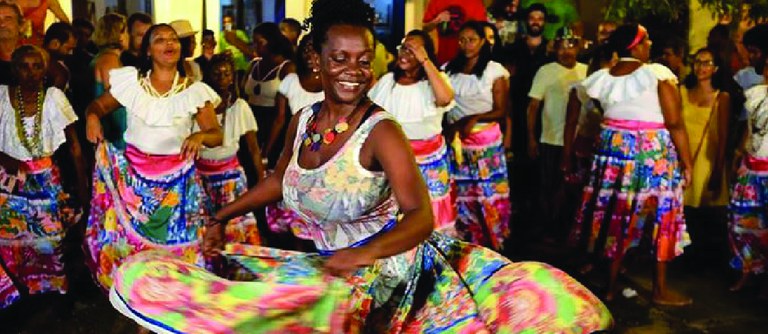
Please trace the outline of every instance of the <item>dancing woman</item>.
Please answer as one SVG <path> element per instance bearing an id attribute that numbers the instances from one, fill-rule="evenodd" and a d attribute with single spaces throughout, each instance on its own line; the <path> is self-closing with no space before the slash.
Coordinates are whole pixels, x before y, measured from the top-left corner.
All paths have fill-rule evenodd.
<path id="1" fill-rule="evenodd" d="M 214 213 L 233 201 L 247 191 L 247 183 L 245 173 L 238 160 L 241 138 L 245 140 L 247 153 L 256 168 L 258 180 L 264 178 L 264 167 L 261 161 L 261 154 L 256 140 L 257 124 L 250 108 L 244 100 L 238 97 L 235 87 L 235 68 L 234 59 L 227 53 L 212 56 L 209 62 L 208 70 L 204 75 L 204 82 L 214 89 L 223 102 L 215 109 L 218 122 L 222 128 L 223 142 L 221 146 L 213 148 L 203 148 L 200 152 L 200 157 L 195 163 L 205 191 L 207 212 Z M 260 244 L 260 237 L 255 218 L 251 212 L 242 216 L 234 218 L 227 223 L 226 242 L 254 244 Z M 199 131 L 199 126 L 195 125 L 195 131 Z"/>
<path id="2" fill-rule="evenodd" d="M 63 92 L 55 87 L 45 88 L 43 84 L 48 63 L 46 51 L 26 44 L 13 51 L 11 62 L 12 70 L 17 84 L 9 86 L 0 86 L 0 309 L 6 307 L 19 298 L 19 290 L 25 290 L 30 294 L 67 291 L 67 283 L 64 270 L 62 241 L 68 228 L 77 222 L 80 215 L 78 207 L 63 190 L 59 176 L 59 168 L 51 158 L 61 144 L 68 144 L 76 168 L 78 197 L 83 202 L 87 197 L 86 175 L 80 148 L 73 123 L 78 119 Z"/>
<path id="3" fill-rule="evenodd" d="M 455 93 L 455 106 L 448 114 L 448 140 L 452 141 L 451 172 L 458 189 L 456 202 L 457 212 L 456 229 L 463 239 L 470 242 L 488 246 L 494 249 L 501 249 L 505 239 L 510 235 L 509 222 L 511 212 L 507 169 L 499 121 L 503 120 L 505 116 L 509 86 L 508 80 L 509 74 L 501 64 L 491 60 L 491 48 L 485 37 L 483 22 L 472 21 L 465 24 L 459 31 L 459 53 L 445 68 Z"/>
<path id="4" fill-rule="evenodd" d="M 400 47 L 393 71 L 381 77 L 368 94 L 372 101 L 393 115 L 401 126 L 413 149 L 420 171 L 429 190 L 435 222 L 435 230 L 454 237 L 458 236 L 455 229 L 456 210 L 454 206 L 454 199 L 451 195 L 450 162 L 443 132 L 442 122 L 444 114 L 453 107 L 453 92 L 448 77 L 435 66 L 436 57 L 433 43 L 429 35 L 420 30 L 409 31 Z"/>
<path id="5" fill-rule="evenodd" d="M 485 248 L 431 233 L 433 225 L 429 196 L 407 141 L 393 117 L 365 98 L 372 81 L 374 10 L 362 0 L 316 0 L 313 4 L 311 22 L 314 49 L 319 53 L 325 101 L 299 111 L 289 124 L 288 139 L 275 173 L 213 217 L 209 242 L 209 252 L 221 240 L 226 220 L 283 198 L 287 206 L 301 214 L 320 254 L 281 251 L 257 246 L 230 246 L 224 253 L 231 263 L 248 270 L 253 281 L 228 281 L 166 254 L 152 251 L 137 255 L 120 267 L 109 299 L 118 310 L 157 333 L 268 332 L 398 333 L 521 332 L 590 332 L 608 328 L 611 317 L 600 301 L 565 273 L 540 263 L 514 263 Z"/>
<path id="6" fill-rule="evenodd" d="M 194 82 L 185 75 L 178 37 L 170 26 L 162 24 L 150 28 L 142 41 L 141 54 L 147 55 L 141 68 L 126 67 L 109 72 L 111 89 L 89 105 L 87 112 L 87 136 L 91 142 L 100 144 L 97 150 L 90 215 L 86 232 L 86 245 L 90 257 L 86 260 L 99 284 L 107 290 L 112 284 L 112 273 L 125 258 L 141 250 L 158 248 L 173 252 L 176 256 L 192 263 L 203 265 L 204 261 L 199 241 L 202 237 L 202 225 L 205 218 L 202 191 L 193 162 L 197 158 L 203 146 L 214 147 L 222 144 L 222 135 L 214 109 L 220 102 L 219 96 L 203 82 Z M 126 148 L 123 153 L 109 143 L 104 143 L 100 119 L 122 105 L 127 111 Z M 201 131 L 192 133 L 193 123 L 197 123 Z"/>
<path id="7" fill-rule="evenodd" d="M 586 237 L 591 251 L 602 233 L 607 235 L 602 253 L 612 260 L 606 299 L 611 300 L 616 292 L 616 281 L 624 255 L 630 248 L 638 246 L 643 238 L 649 239 L 656 262 L 653 284 L 653 301 L 663 305 L 684 305 L 692 303 L 691 299 L 670 291 L 666 283 L 667 263 L 683 252 L 683 248 L 690 243 L 683 215 L 683 187 L 690 182 L 692 166 L 687 136 L 682 117 L 676 76 L 663 65 L 645 63 L 649 60 L 651 41 L 644 27 L 635 24 L 620 27 L 611 35 L 610 42 L 620 59 L 613 67 L 595 72 L 582 83 L 588 95 L 598 101 L 604 112 L 604 122 L 589 182 L 584 189 L 582 205 L 574 232 L 579 233 L 582 224 L 589 224 L 585 228 L 589 233 Z"/>

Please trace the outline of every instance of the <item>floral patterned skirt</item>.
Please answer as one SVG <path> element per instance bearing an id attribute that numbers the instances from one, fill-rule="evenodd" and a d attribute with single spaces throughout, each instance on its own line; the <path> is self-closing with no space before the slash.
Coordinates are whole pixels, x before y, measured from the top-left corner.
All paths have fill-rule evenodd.
<path id="1" fill-rule="evenodd" d="M 588 333 L 611 328 L 613 318 L 600 300 L 564 272 L 543 263 L 529 262 L 513 263 L 490 250 L 434 233 L 429 240 L 407 254 L 411 262 L 402 281 L 384 303 L 374 302 L 375 289 L 391 277 L 382 273 L 382 260 L 344 280 L 327 276 L 322 271 L 323 257 L 317 254 L 301 253 L 247 245 L 229 245 L 225 255 L 238 281 L 221 278 L 168 254 L 149 252 L 133 257 L 118 269 L 110 296 L 111 303 L 122 313 L 158 333 L 400 333 L 475 333 L 485 330 L 492 333 Z"/>
<path id="2" fill-rule="evenodd" d="M 729 210 L 730 221 L 729 226 L 729 237 L 730 245 L 735 256 L 731 262 L 732 267 L 743 272 L 750 272 L 759 273 L 764 272 L 768 263 L 768 211 L 765 210 L 768 206 L 768 159 L 759 159 L 748 156 L 737 173 L 737 179 L 732 189 Z"/>
<path id="3" fill-rule="evenodd" d="M 507 169 L 500 128 L 497 123 L 490 123 L 476 126 L 473 132 L 469 137 L 461 139 L 459 150 L 453 142 L 451 146 L 451 176 L 456 184 L 457 189 L 456 206 L 458 215 L 456 221 L 456 229 L 461 239 L 473 243 L 487 246 L 496 249 L 501 249 L 505 240 L 510 234 L 509 222 L 511 214 L 510 193 Z"/>
<path id="4" fill-rule="evenodd" d="M 416 161 L 421 172 L 428 189 L 431 200 L 432 208 L 435 220 L 435 230 L 449 236 L 457 237 L 457 233 L 455 228 L 456 212 L 452 190 L 453 183 L 450 177 L 450 161 L 448 157 L 448 152 L 443 135 L 438 135 L 429 139 L 423 140 L 412 140 L 410 143 L 415 155 Z"/>
<path id="5" fill-rule="evenodd" d="M 125 152 L 118 150 L 110 144 L 104 143 L 97 147 L 93 181 L 93 193 L 85 240 L 86 260 L 98 284 L 105 290 L 112 286 L 114 270 L 129 256 L 146 249 L 163 249 L 186 261 L 199 265 L 205 264 L 199 241 L 204 232 L 201 227 L 206 216 L 201 186 L 193 164 L 176 156 L 150 156 L 139 152 L 129 161 L 133 148 L 129 146 Z M 157 173 L 147 174 L 154 168 Z M 162 170 L 168 170 L 164 175 Z"/>
<path id="6" fill-rule="evenodd" d="M 0 166 L 0 178 L 4 181 L 0 191 L 0 309 L 7 307 L 20 298 L 19 289 L 27 290 L 31 294 L 53 292 L 66 293 L 67 283 L 64 271 L 62 241 L 68 228 L 78 221 L 80 214 L 70 202 L 69 197 L 63 190 L 60 182 L 58 169 L 49 157 L 23 163 L 23 173 L 9 174 Z M 14 179 L 13 185 L 6 181 Z"/>
<path id="7" fill-rule="evenodd" d="M 590 179 L 584 189 L 582 203 L 573 232 L 574 239 L 586 237 L 589 250 L 594 252 L 600 234 L 605 234 L 604 254 L 610 258 L 623 255 L 628 249 L 639 245 L 644 238 L 649 239 L 657 261 L 668 261 L 681 254 L 690 241 L 683 216 L 683 198 L 682 177 L 678 163 L 677 153 L 669 133 L 661 124 L 659 128 L 630 128 L 606 125 L 602 131 L 596 154 L 593 161 Z M 581 236 L 582 224 L 587 224 L 588 235 Z"/>
<path id="8" fill-rule="evenodd" d="M 195 162 L 204 190 L 206 210 L 209 214 L 214 214 L 228 204 L 233 202 L 247 191 L 247 183 L 245 173 L 237 159 L 237 155 L 228 159 L 219 161 L 205 160 L 199 160 Z M 232 219 L 227 223 L 225 235 L 227 243 L 243 243 L 255 245 L 260 244 L 261 239 L 256 220 L 252 212 Z"/>

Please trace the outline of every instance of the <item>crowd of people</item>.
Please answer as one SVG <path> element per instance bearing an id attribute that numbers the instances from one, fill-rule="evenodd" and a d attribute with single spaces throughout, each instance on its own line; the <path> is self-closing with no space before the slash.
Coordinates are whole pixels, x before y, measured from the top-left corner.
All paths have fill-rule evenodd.
<path id="1" fill-rule="evenodd" d="M 742 67 L 715 45 L 692 52 L 691 71 L 684 69 L 685 50 L 664 45 L 663 64 L 651 62 L 651 36 L 641 24 L 600 23 L 595 43 L 587 42 L 578 24 L 562 26 L 550 42 L 543 36 L 548 9 L 539 3 L 520 10 L 518 1 L 497 1 L 487 13 L 473 1 L 429 1 L 422 30 L 409 31 L 391 56 L 375 37 L 373 9 L 362 0 L 315 0 L 304 24 L 292 19 L 261 23 L 248 33 L 236 28 L 232 14 L 223 15 L 223 32 L 202 31 L 200 56 L 194 58 L 197 33 L 187 19 L 158 24 L 146 13 L 106 14 L 96 22 L 61 17 L 39 39 L 22 39 L 27 13 L 16 3 L 0 2 L 0 310 L 27 295 L 67 291 L 64 237 L 71 235 L 81 241 L 87 268 L 117 310 L 153 332 L 462 332 L 593 332 L 611 328 L 612 317 L 600 299 L 561 270 L 539 262 L 513 262 L 501 255 L 514 233 L 544 242 L 567 242 L 582 254 L 581 272 L 588 272 L 608 258 L 608 287 L 601 297 L 610 302 L 619 290 L 617 279 L 629 250 L 644 249 L 654 257 L 653 301 L 659 305 L 686 306 L 693 300 L 667 287 L 666 268 L 692 241 L 686 226 L 713 206 L 727 219 L 734 266 L 743 276 L 731 289 L 741 290 L 753 274 L 762 274 L 767 256 L 768 155 L 764 146 L 768 93 L 764 78 L 768 53 L 768 25 L 757 25 L 742 36 L 751 66 Z M 512 218 L 516 211 L 538 222 L 520 227 Z"/>

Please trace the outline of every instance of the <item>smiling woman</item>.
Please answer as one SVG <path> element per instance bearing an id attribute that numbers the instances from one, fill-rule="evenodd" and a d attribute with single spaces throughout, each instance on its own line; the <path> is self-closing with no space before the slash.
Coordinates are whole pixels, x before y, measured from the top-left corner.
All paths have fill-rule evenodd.
<path id="1" fill-rule="evenodd" d="M 302 226 L 320 251 L 316 254 L 290 252 L 256 246 L 230 245 L 223 253 L 238 274 L 247 273 L 248 282 L 228 281 L 162 252 L 145 253 L 127 262 L 118 271 L 109 298 L 119 311 L 158 333 L 251 333 L 255 332 L 372 333 L 475 333 L 535 331 L 542 332 L 589 332 L 609 328 L 612 318 L 603 304 L 587 290 L 558 269 L 539 263 L 513 263 L 488 249 L 432 233 L 433 221 L 429 196 L 407 140 L 393 117 L 365 97 L 372 82 L 373 32 L 373 10 L 362 0 L 317 0 L 313 3 L 311 23 L 315 49 L 319 52 L 325 100 L 302 109 L 292 118 L 284 151 L 274 173 L 235 202 L 221 209 L 213 217 L 208 240 L 210 255 L 217 254 L 215 247 L 221 247 L 226 222 L 255 208 L 281 199 L 302 218 Z M 543 310 L 530 305 L 545 305 Z"/>

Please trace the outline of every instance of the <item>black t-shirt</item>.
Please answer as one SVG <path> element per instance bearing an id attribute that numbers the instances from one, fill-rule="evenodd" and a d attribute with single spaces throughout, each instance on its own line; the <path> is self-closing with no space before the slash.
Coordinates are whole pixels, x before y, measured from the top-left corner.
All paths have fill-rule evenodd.
<path id="1" fill-rule="evenodd" d="M 208 70 L 210 65 L 210 60 L 205 57 L 205 56 L 202 55 L 197 57 L 193 60 L 200 66 L 201 73 L 205 74 Z"/>
<path id="2" fill-rule="evenodd" d="M 132 66 L 138 68 L 139 68 L 141 64 L 141 58 L 135 55 L 128 51 L 123 51 L 120 56 L 120 60 L 123 66 Z"/>
<path id="3" fill-rule="evenodd" d="M 10 85 L 11 83 L 12 76 L 11 69 L 11 65 L 9 61 L 6 61 L 0 60 L 0 85 Z"/>

